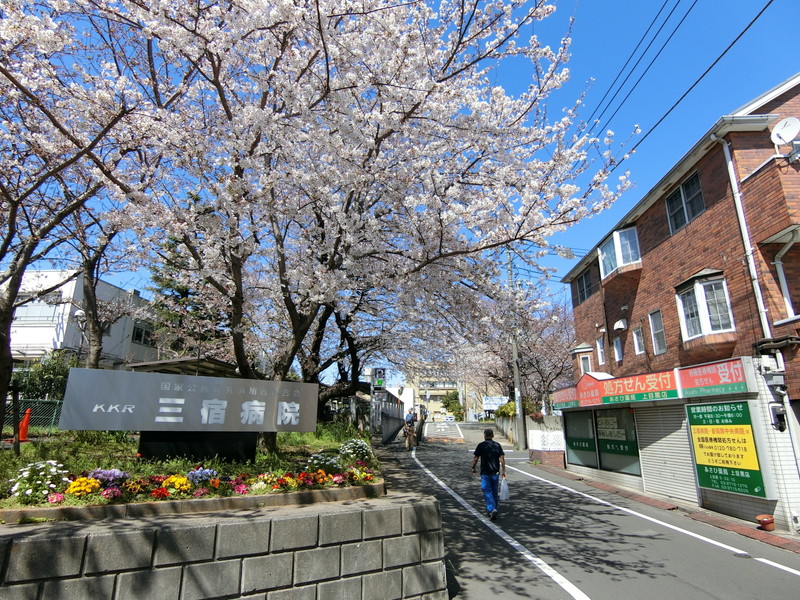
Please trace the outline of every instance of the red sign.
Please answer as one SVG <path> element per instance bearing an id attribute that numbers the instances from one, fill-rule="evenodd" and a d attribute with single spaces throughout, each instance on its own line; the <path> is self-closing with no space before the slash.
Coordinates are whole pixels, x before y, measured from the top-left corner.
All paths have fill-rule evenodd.
<path id="1" fill-rule="evenodd" d="M 680 382 L 684 397 L 704 396 L 728 393 L 747 392 L 748 388 L 743 360 L 737 359 L 682 369 L 679 370 Z"/>
<path id="2" fill-rule="evenodd" d="M 653 401 L 677 398 L 687 398 L 751 392 L 746 375 L 752 367 L 747 358 L 738 358 L 730 360 L 661 372 L 617 378 L 597 379 L 589 374 L 584 374 L 575 387 L 559 391 L 554 397 L 554 405 L 558 408 L 570 408 L 605 404 Z"/>

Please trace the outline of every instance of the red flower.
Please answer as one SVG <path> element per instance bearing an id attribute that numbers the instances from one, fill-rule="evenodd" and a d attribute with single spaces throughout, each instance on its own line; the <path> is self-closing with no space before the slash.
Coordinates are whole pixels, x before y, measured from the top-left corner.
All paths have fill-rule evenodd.
<path id="1" fill-rule="evenodd" d="M 170 492 L 165 488 L 159 487 L 150 492 L 150 495 L 155 498 L 161 499 L 166 498 L 170 496 Z"/>

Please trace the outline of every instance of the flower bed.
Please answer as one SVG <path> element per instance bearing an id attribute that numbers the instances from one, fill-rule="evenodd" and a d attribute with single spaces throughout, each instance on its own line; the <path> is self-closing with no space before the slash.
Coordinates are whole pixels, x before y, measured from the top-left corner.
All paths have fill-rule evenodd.
<path id="1" fill-rule="evenodd" d="M 342 444 L 337 454 L 311 455 L 304 469 L 290 472 L 250 474 L 224 474 L 200 465 L 187 472 L 139 477 L 118 469 L 95 469 L 88 473 L 70 475 L 61 464 L 49 460 L 33 463 L 20 470 L 17 476 L 9 481 L 8 495 L 20 504 L 27 506 L 56 506 L 73 507 L 200 499 L 274 495 L 286 492 L 308 491 L 372 485 L 377 479 L 370 465 L 377 464 L 371 447 L 362 440 L 350 440 Z"/>

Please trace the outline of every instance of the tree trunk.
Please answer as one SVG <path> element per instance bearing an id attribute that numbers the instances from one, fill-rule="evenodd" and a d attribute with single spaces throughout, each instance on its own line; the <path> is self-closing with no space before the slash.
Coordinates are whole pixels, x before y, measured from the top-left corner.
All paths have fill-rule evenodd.
<path id="1" fill-rule="evenodd" d="M 264 452 L 273 454 L 277 452 L 277 432 L 260 432 L 258 436 L 258 447 Z"/>
<path id="2" fill-rule="evenodd" d="M 10 319 L 9 321 L 0 323 L 0 432 L 2 432 L 2 425 L 4 424 L 7 404 L 7 398 L 13 372 L 13 358 L 10 345 Z"/>

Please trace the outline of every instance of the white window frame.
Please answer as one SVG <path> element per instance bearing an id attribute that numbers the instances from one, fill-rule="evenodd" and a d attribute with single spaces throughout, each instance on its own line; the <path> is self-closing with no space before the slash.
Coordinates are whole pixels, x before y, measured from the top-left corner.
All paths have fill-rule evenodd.
<path id="1" fill-rule="evenodd" d="M 598 360 L 598 365 L 604 365 L 606 361 L 605 356 L 605 345 L 604 336 L 601 336 L 596 339 L 596 343 Z"/>
<path id="2" fill-rule="evenodd" d="M 663 325 L 663 316 L 660 309 L 652 312 L 648 316 L 653 346 L 653 355 L 659 355 L 667 352 L 667 348 L 665 331 Z M 654 315 L 658 315 L 658 327 L 654 321 Z"/>
<path id="3" fill-rule="evenodd" d="M 642 328 L 638 327 L 632 331 L 634 346 L 634 350 L 636 355 L 644 354 L 646 349 L 645 348 L 644 333 Z"/>
<path id="4" fill-rule="evenodd" d="M 665 200 L 665 207 L 671 233 L 673 234 L 680 230 L 705 211 L 705 204 L 699 180 L 699 174 L 696 172 L 684 180 L 678 188 L 668 195 Z M 680 197 L 680 205 L 675 204 L 674 210 L 670 208 L 670 203 L 674 198 L 676 201 Z M 690 194 L 690 188 L 696 179 L 697 184 L 697 188 L 696 192 Z M 682 216 L 683 222 L 679 224 L 673 218 L 679 214 Z M 701 206 L 697 207 L 696 202 L 699 197 Z"/>
<path id="5" fill-rule="evenodd" d="M 579 356 L 579 363 L 581 374 L 584 374 L 592 370 L 591 361 L 591 357 L 588 353 L 584 353 Z"/>
<path id="6" fill-rule="evenodd" d="M 615 361 L 618 363 L 622 361 L 623 355 L 623 350 L 622 341 L 619 336 L 615 336 L 613 340 L 613 349 Z"/>
<path id="7" fill-rule="evenodd" d="M 682 289 L 676 294 L 676 299 L 681 329 L 682 339 L 686 341 L 708 335 L 735 331 L 735 325 L 726 280 L 722 278 L 715 278 L 711 279 L 697 280 L 690 286 Z M 713 287 L 717 294 L 717 308 L 722 304 L 725 314 L 718 313 L 722 323 L 715 323 L 716 318 L 708 303 L 709 297 L 708 292 Z M 697 312 L 692 318 L 687 314 L 692 309 Z M 718 297 L 719 292 L 723 293 L 722 298 Z"/>
<path id="8" fill-rule="evenodd" d="M 638 234 L 635 227 L 629 227 L 621 230 L 614 231 L 612 235 L 603 242 L 597 250 L 601 273 L 601 278 L 605 278 L 617 270 L 622 266 L 641 262 L 641 255 L 638 240 Z M 605 263 L 608 258 L 608 264 Z"/>

